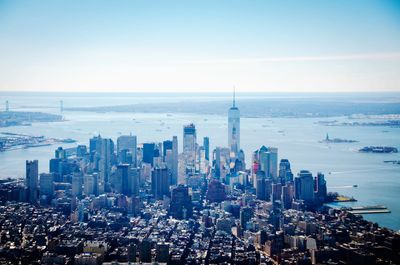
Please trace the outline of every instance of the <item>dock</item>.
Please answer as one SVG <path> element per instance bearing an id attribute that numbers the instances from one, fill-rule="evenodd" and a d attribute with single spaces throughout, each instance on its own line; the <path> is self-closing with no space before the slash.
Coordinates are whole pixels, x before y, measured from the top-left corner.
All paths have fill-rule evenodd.
<path id="1" fill-rule="evenodd" d="M 349 212 L 353 214 L 370 214 L 387 213 L 391 213 L 391 212 L 386 206 L 380 205 L 376 205 L 372 206 L 358 206 L 347 208 L 348 212 Z"/>

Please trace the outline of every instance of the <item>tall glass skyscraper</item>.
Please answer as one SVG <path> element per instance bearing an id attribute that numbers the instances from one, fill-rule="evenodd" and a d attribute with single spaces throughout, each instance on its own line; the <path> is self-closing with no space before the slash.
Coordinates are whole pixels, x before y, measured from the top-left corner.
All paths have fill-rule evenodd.
<path id="1" fill-rule="evenodd" d="M 183 127 L 183 152 L 185 164 L 185 168 L 195 169 L 196 153 L 196 129 L 194 124 L 190 124 Z"/>
<path id="2" fill-rule="evenodd" d="M 234 90 L 233 97 L 233 103 L 231 108 L 229 109 L 228 114 L 228 146 L 232 153 L 233 151 L 237 155 L 240 150 L 240 112 L 238 108 L 236 107 L 235 102 L 235 92 Z"/>

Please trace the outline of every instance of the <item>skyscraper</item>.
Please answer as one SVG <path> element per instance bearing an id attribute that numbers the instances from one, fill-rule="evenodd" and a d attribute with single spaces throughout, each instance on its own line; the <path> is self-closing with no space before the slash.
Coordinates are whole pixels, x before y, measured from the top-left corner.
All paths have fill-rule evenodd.
<path id="1" fill-rule="evenodd" d="M 288 182 L 292 182 L 293 180 L 293 175 L 291 171 L 291 169 L 290 162 L 287 160 L 289 159 L 281 159 L 280 163 L 279 164 L 279 178 L 282 184 L 284 184 Z"/>
<path id="2" fill-rule="evenodd" d="M 155 152 L 155 143 L 144 143 L 143 146 L 143 159 L 142 159 L 144 163 L 147 163 L 153 165 L 153 161 Z"/>
<path id="3" fill-rule="evenodd" d="M 97 194 L 97 186 L 98 186 L 97 182 L 98 174 L 96 173 L 92 174 L 88 174 L 84 176 L 84 191 L 86 196 L 95 195 Z"/>
<path id="4" fill-rule="evenodd" d="M 106 138 L 102 138 L 100 144 L 100 162 L 99 160 L 100 177 L 98 183 L 99 190 L 98 188 L 98 190 L 99 194 L 103 194 L 105 190 L 105 187 L 108 183 L 111 170 L 111 163 L 112 157 L 114 154 L 114 142 L 110 139 Z"/>
<path id="5" fill-rule="evenodd" d="M 183 185 L 179 185 L 172 190 L 171 195 L 171 201 L 170 205 L 169 214 L 173 217 L 177 219 L 187 219 L 191 217 L 192 215 L 192 202 L 189 193 L 188 187 Z"/>
<path id="6" fill-rule="evenodd" d="M 82 190 L 83 178 L 83 174 L 80 172 L 74 172 L 72 176 L 72 196 L 81 197 L 82 195 Z"/>
<path id="7" fill-rule="evenodd" d="M 251 207 L 245 206 L 240 211 L 240 225 L 243 230 L 246 230 L 246 225 L 248 221 L 250 221 L 253 215 L 253 211 Z"/>
<path id="8" fill-rule="evenodd" d="M 324 203 L 326 199 L 327 195 L 327 190 L 326 181 L 323 174 L 319 172 L 318 173 L 316 178 L 315 176 L 315 198 L 318 203 Z"/>
<path id="9" fill-rule="evenodd" d="M 233 103 L 231 108 L 229 109 L 228 114 L 228 146 L 230 149 L 230 151 L 235 153 L 236 156 L 240 149 L 240 112 L 238 108 L 236 107 L 235 102 L 235 92 L 234 90 L 233 97 Z"/>
<path id="10" fill-rule="evenodd" d="M 163 140 L 163 161 L 165 161 L 165 157 L 167 152 L 167 150 L 172 150 L 173 146 L 173 141 L 169 140 L 165 140 L 164 142 Z"/>
<path id="11" fill-rule="evenodd" d="M 196 158 L 196 130 L 195 126 L 192 122 L 191 124 L 187 125 L 184 126 L 183 131 L 183 152 L 186 169 L 194 170 Z"/>
<path id="12" fill-rule="evenodd" d="M 140 176 L 140 168 L 135 167 L 131 167 L 129 170 L 129 175 L 128 184 L 130 192 L 130 196 L 136 196 L 139 194 Z"/>
<path id="13" fill-rule="evenodd" d="M 137 166 L 137 137 L 133 135 L 122 135 L 117 138 L 117 152 L 119 153 L 123 150 L 127 150 L 131 153 L 132 157 L 132 165 Z"/>
<path id="14" fill-rule="evenodd" d="M 152 194 L 153 192 L 155 198 L 160 200 L 163 199 L 163 195 L 169 196 L 169 189 L 170 181 L 168 169 L 165 167 L 157 167 L 153 169 L 152 174 L 151 184 L 152 188 Z"/>
<path id="15" fill-rule="evenodd" d="M 32 203 L 36 203 L 37 201 L 38 187 L 38 160 L 30 161 L 26 160 L 26 183 L 28 194 L 28 201 Z"/>
<path id="16" fill-rule="evenodd" d="M 209 145 L 209 137 L 204 137 L 203 140 L 203 144 L 205 152 L 205 159 L 208 161 L 210 161 L 209 156 L 210 151 L 209 150 L 210 146 Z"/>
<path id="17" fill-rule="evenodd" d="M 172 166 L 171 173 L 172 171 L 171 178 L 171 185 L 176 185 L 178 181 L 178 163 L 179 159 L 178 154 L 178 141 L 177 136 L 173 136 L 173 138 L 172 143 L 173 141 L 172 148 Z"/>
<path id="18" fill-rule="evenodd" d="M 258 152 L 259 158 L 260 169 L 265 172 L 265 174 L 267 178 L 271 178 L 275 181 L 277 180 L 278 172 L 278 149 L 273 147 L 268 147 L 262 146 Z"/>
<path id="19" fill-rule="evenodd" d="M 41 173 L 40 176 L 40 194 L 41 196 L 44 195 L 52 197 L 54 194 L 54 185 L 53 180 L 54 182 L 54 178 L 53 174 L 49 173 Z"/>
<path id="20" fill-rule="evenodd" d="M 128 196 L 132 195 L 131 194 L 131 190 L 129 186 L 129 164 L 121 164 L 117 166 L 117 175 L 118 181 L 121 185 L 121 189 L 120 192 L 125 195 Z"/>
<path id="21" fill-rule="evenodd" d="M 295 198 L 299 200 L 303 200 L 306 203 L 312 203 L 314 199 L 314 182 L 312 174 L 307 170 L 301 170 L 298 174 L 298 175 L 295 179 Z"/>

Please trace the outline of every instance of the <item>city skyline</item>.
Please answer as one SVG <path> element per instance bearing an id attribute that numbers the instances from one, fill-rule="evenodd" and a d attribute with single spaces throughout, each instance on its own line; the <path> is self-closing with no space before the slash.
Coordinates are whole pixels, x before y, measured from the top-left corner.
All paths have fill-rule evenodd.
<path id="1" fill-rule="evenodd" d="M 400 46 L 400 6 L 397 1 L 369 1 L 314 1 L 281 3 L 277 1 L 256 1 L 249 3 L 234 1 L 207 2 L 155 1 L 150 2 L 124 1 L 113 3 L 106 1 L 60 1 L 0 1 L 0 55 L 3 59 L 0 63 L 0 91 L 94 92 L 229 92 L 234 84 L 240 92 L 355 92 L 359 91 L 378 92 L 399 92 Z"/>

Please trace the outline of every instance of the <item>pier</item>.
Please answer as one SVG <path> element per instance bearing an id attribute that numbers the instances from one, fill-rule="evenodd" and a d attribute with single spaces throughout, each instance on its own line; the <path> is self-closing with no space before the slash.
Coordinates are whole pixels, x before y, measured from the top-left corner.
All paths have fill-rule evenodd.
<path id="1" fill-rule="evenodd" d="M 357 214 L 370 214 L 387 213 L 391 213 L 391 212 L 386 206 L 380 205 L 377 205 L 373 206 L 358 206 L 347 208 L 347 209 L 350 213 Z"/>

